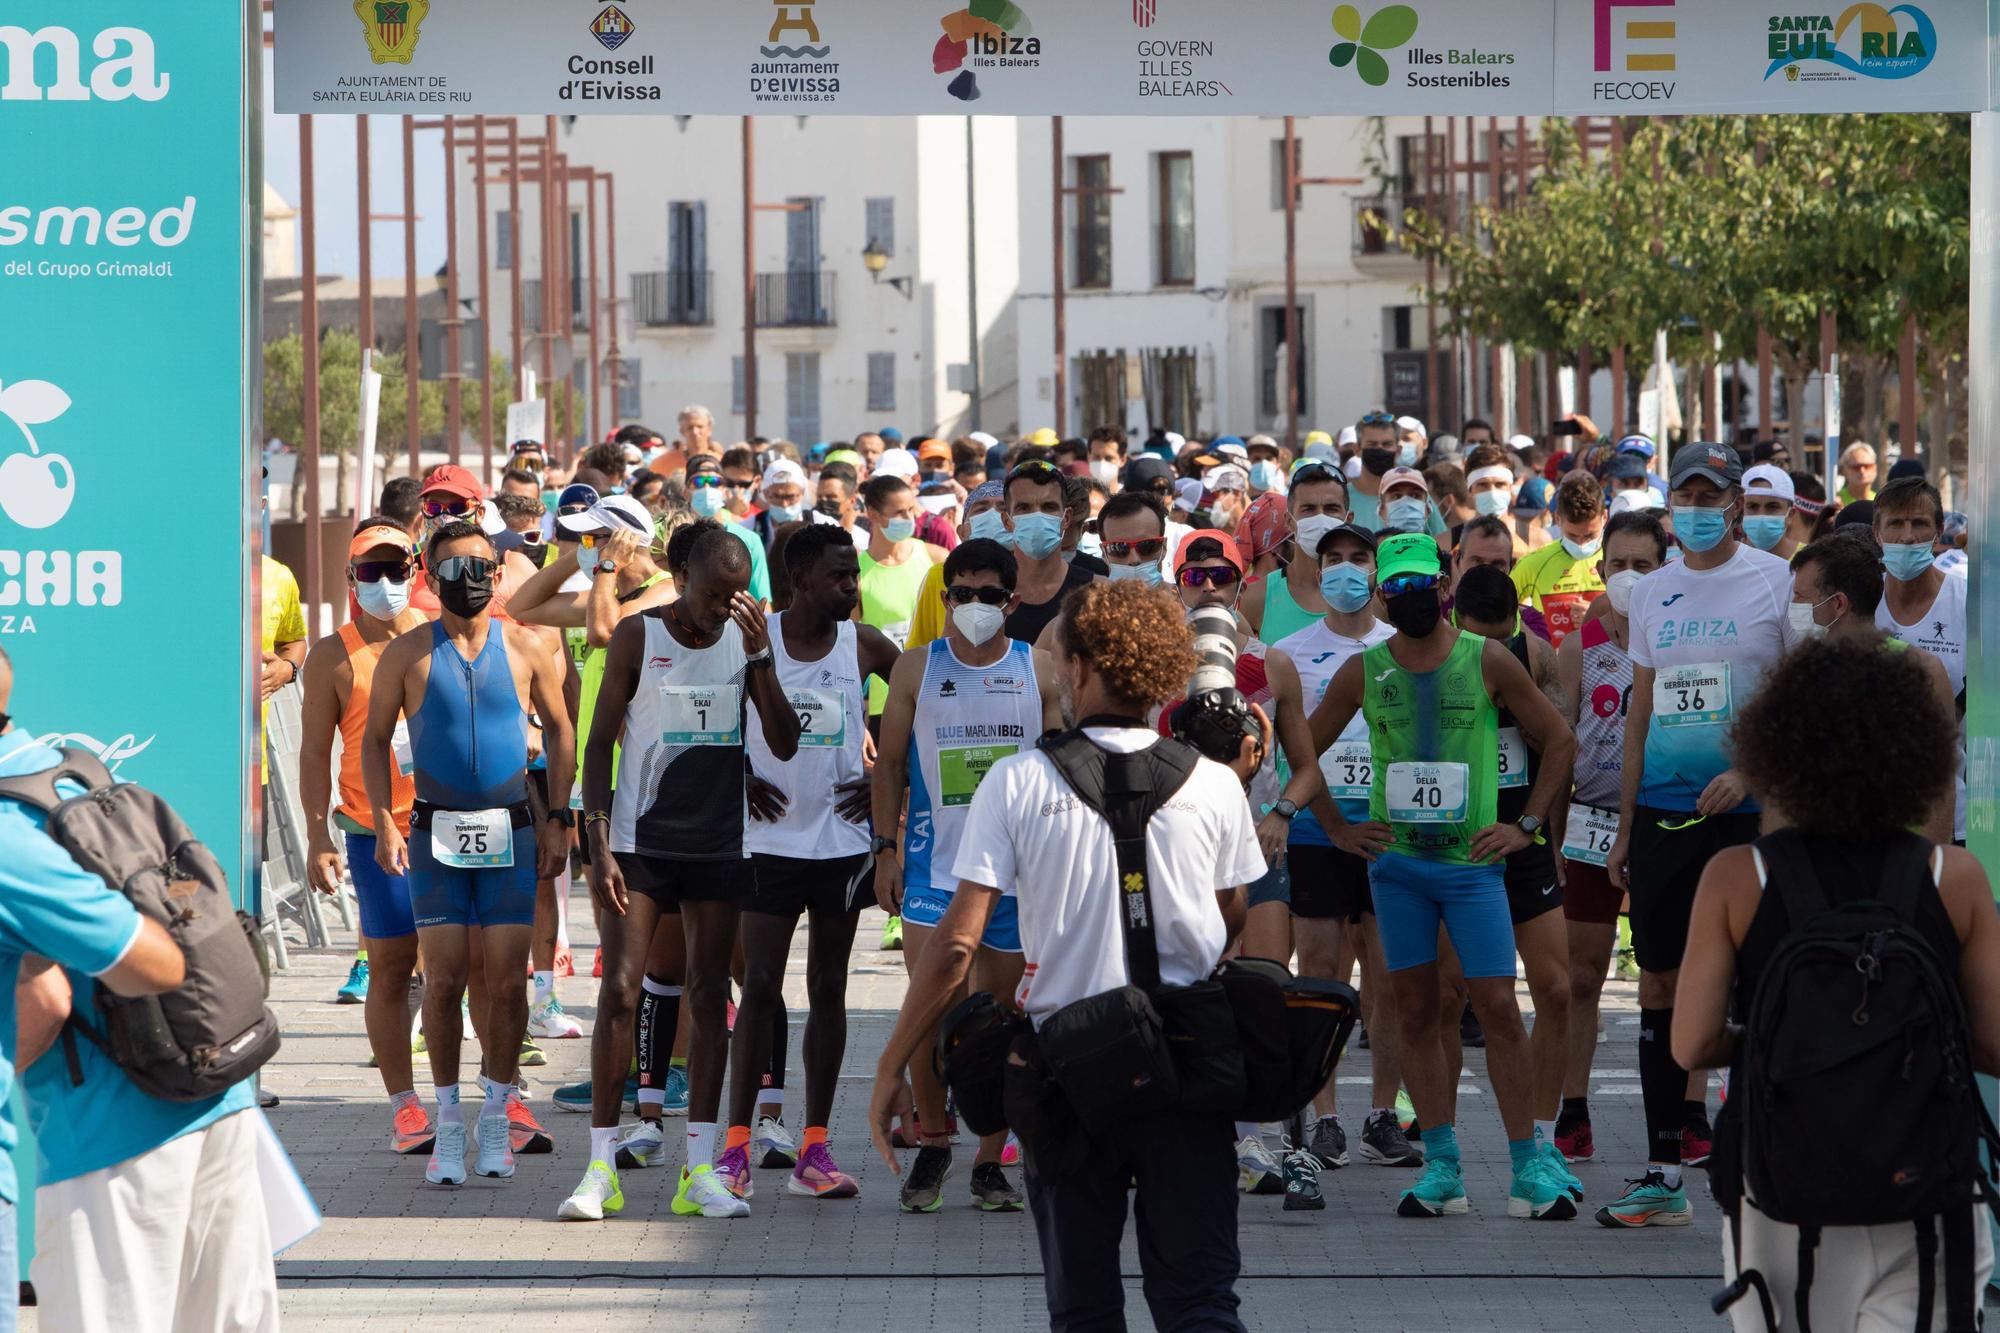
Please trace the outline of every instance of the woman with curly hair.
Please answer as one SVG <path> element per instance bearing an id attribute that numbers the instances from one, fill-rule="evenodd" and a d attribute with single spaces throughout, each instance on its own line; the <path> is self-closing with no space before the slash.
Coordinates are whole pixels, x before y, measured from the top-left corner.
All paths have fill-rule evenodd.
<path id="1" fill-rule="evenodd" d="M 1897 899 L 1915 880 L 1915 911 L 1904 918 L 1958 985 L 1967 1019 L 1973 1063 L 1982 1073 L 2000 1072 L 2000 922 L 1985 871 L 1968 852 L 1914 834 L 1953 782 L 1956 724 L 1916 654 L 1885 651 L 1878 644 L 1821 638 L 1790 652 L 1766 677 L 1734 727 L 1735 765 L 1765 808 L 1767 833 L 1754 844 L 1727 848 L 1710 859 L 1697 890 L 1671 1030 L 1674 1058 L 1689 1070 L 1733 1065 L 1731 1088 L 1743 1088 L 1766 1071 L 1749 1066 L 1728 1016 L 1753 1014 L 1759 990 L 1789 933 L 1798 927 L 1774 878 L 1815 883 L 1829 907 Z M 1918 1227 L 1902 1222 L 1886 1225 L 1821 1227 L 1808 1299 L 1811 1327 L 1818 1330 L 1910 1329 L 1917 1326 L 1921 1288 L 1942 1291 L 1942 1271 L 1922 1279 Z M 1786 1312 L 1784 1327 L 1794 1328 L 1799 1280 L 1800 1228 L 1767 1218 L 1746 1192 L 1724 1237 L 1725 1274 L 1762 1273 L 1773 1309 Z M 1746 1151 L 1734 1102 L 1718 1128 L 1717 1159 L 1729 1162 Z M 1988 1227 L 1975 1215 L 1974 1302 L 1994 1268 Z M 1739 1331 L 1766 1327 L 1759 1299 L 1740 1299 L 1729 1311 Z M 1930 1301 L 1937 1327 L 1944 1327 L 1946 1300 Z M 1865 1104 L 1879 1089 L 1855 1086 L 1850 1095 Z M 1841 1172 L 1847 1164 L 1829 1159 L 1822 1169 Z"/>

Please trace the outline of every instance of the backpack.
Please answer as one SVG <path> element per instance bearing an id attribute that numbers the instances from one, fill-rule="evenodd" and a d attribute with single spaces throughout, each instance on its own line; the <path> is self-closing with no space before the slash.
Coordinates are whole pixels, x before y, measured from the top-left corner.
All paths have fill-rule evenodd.
<path id="1" fill-rule="evenodd" d="M 48 833 L 79 864 L 168 932 L 185 956 L 186 976 L 180 987 L 161 995 L 124 998 L 99 985 L 94 1016 L 71 1012 L 60 1034 L 73 1086 L 84 1078 L 74 1040 L 80 1035 L 103 1052 L 141 1090 L 164 1101 L 193 1102 L 218 1095 L 256 1072 L 280 1047 L 278 1020 L 266 1005 L 269 972 L 257 921 L 235 908 L 222 867 L 162 798 L 136 785 L 116 783 L 97 756 L 65 748 L 61 764 L 39 773 L 0 780 L 0 795 L 45 812 Z M 84 795 L 65 798 L 57 788 L 62 781 L 85 787 Z"/>
<path id="2" fill-rule="evenodd" d="M 1935 891 L 1930 871 L 1931 843 L 1914 837 L 1901 839 L 1885 867 L 1877 898 L 1831 905 L 1815 877 L 1800 834 L 1783 829 L 1757 842 L 1766 867 L 1766 892 L 1780 895 L 1790 926 L 1764 974 L 1748 1014 L 1724 1119 L 1734 1120 L 1711 1174 L 1717 1200 L 1735 1217 L 1745 1178 L 1759 1212 L 1799 1228 L 1796 1310 L 1800 1333 L 1810 1333 L 1808 1303 L 1821 1227 L 1910 1223 L 1917 1231 L 1920 1279 L 1917 1329 L 1931 1327 L 1939 1227 L 1943 1231 L 1948 1328 L 1975 1328 L 1971 1201 L 1980 1197 L 2000 1215 L 2000 1203 L 1981 1173 L 1977 1148 L 2000 1140 L 1977 1092 L 1966 1019 L 1953 967 L 1942 961 L 1917 926 L 1919 906 Z M 1712 1302 L 1718 1314 L 1755 1285 L 1771 1328 L 1776 1324 L 1762 1274 L 1742 1271 L 1738 1225 L 1738 1278 Z"/>

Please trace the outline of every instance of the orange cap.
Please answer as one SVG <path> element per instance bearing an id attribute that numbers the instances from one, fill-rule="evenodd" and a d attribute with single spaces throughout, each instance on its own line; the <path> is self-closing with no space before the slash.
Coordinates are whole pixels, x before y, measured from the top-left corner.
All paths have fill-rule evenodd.
<path id="1" fill-rule="evenodd" d="M 1248 565 L 1234 539 L 1227 533 L 1219 529 L 1209 528 L 1192 531 L 1183 538 L 1175 553 L 1174 570 L 1177 575 L 1187 563 L 1187 552 L 1194 543 L 1204 539 L 1217 541 L 1222 549 L 1222 556 L 1236 568 L 1239 574 L 1248 573 Z"/>
<path id="2" fill-rule="evenodd" d="M 351 540 L 349 548 L 349 560 L 357 559 L 372 550 L 386 546 L 393 546 L 407 553 L 414 553 L 415 545 L 407 531 L 390 524 L 378 523 L 360 529 Z"/>

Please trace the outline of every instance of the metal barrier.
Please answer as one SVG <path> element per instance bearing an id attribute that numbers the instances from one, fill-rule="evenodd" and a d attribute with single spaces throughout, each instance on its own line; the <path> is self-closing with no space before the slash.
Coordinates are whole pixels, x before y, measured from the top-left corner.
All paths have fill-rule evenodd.
<path id="1" fill-rule="evenodd" d="M 302 690 L 290 683 L 271 697 L 266 731 L 267 761 L 264 855 L 264 890 L 259 923 L 270 939 L 274 965 L 281 971 L 290 967 L 284 929 L 289 921 L 300 929 L 305 948 L 326 948 L 332 943 L 320 911 L 328 899 L 311 887 L 308 871 L 306 823 L 300 795 L 299 762 L 302 737 Z M 352 933 L 356 929 L 351 882 L 344 875 L 338 891 L 331 900 L 343 928 Z"/>

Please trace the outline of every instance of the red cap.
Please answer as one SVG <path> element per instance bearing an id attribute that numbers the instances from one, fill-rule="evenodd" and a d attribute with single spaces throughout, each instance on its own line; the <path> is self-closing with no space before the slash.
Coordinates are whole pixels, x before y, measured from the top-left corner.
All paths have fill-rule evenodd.
<path id="1" fill-rule="evenodd" d="M 1234 539 L 1227 533 L 1219 529 L 1209 528 L 1192 531 L 1183 538 L 1174 555 L 1174 569 L 1177 576 L 1187 562 L 1187 552 L 1194 542 L 1205 539 L 1217 541 L 1222 549 L 1222 556 L 1235 567 L 1240 575 L 1248 573 L 1248 565 Z"/>
<path id="2" fill-rule="evenodd" d="M 487 498 L 483 486 L 471 472 L 461 466 L 446 464 L 436 468 L 425 477 L 421 485 L 420 494 L 444 493 L 461 497 L 476 502 L 482 502 Z"/>

